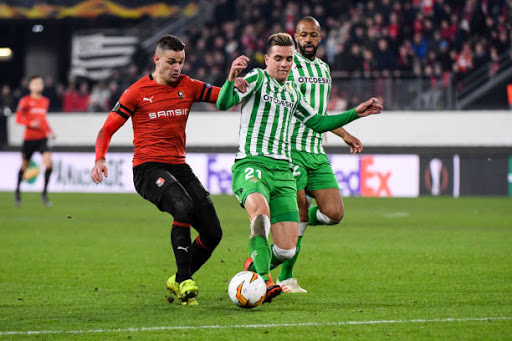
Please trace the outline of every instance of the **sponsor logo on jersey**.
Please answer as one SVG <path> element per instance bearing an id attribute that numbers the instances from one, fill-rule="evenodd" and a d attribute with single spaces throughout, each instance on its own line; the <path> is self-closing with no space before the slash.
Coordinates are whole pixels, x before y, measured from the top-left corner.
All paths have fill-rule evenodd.
<path id="1" fill-rule="evenodd" d="M 279 99 L 273 97 L 268 95 L 269 94 L 265 94 L 262 99 L 266 102 L 270 102 L 280 106 L 284 106 L 289 108 L 293 108 L 294 104 L 293 102 Z"/>
<path id="2" fill-rule="evenodd" d="M 143 97 L 143 101 L 150 101 L 148 102 L 152 103 L 154 102 L 152 100 L 154 96 L 149 97 L 151 98 Z"/>
<path id="3" fill-rule="evenodd" d="M 166 180 L 161 177 L 159 177 L 155 182 L 155 183 L 157 186 L 158 187 L 162 187 L 164 185 L 165 181 Z"/>
<path id="4" fill-rule="evenodd" d="M 183 116 L 187 116 L 189 112 L 189 109 L 176 109 L 174 110 L 165 110 L 154 112 L 148 114 L 149 118 L 150 119 L 154 119 L 162 117 L 170 117 Z"/>
<path id="5" fill-rule="evenodd" d="M 43 108 L 42 108 L 32 107 L 34 108 L 30 108 L 30 110 L 29 110 L 31 114 L 46 114 L 47 112 L 47 110 Z"/>
<path id="6" fill-rule="evenodd" d="M 181 99 L 185 98 L 184 97 L 184 96 L 183 92 L 179 91 L 178 92 L 178 97 Z"/>
<path id="7" fill-rule="evenodd" d="M 298 82 L 302 84 L 302 83 L 319 84 L 331 84 L 331 82 L 332 82 L 330 78 L 318 77 L 309 77 L 299 76 L 297 79 Z"/>

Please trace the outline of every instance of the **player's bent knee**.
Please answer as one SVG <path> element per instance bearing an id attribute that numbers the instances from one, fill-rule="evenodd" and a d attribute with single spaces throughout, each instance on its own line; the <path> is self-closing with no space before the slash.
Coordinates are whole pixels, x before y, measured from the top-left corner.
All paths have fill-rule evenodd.
<path id="1" fill-rule="evenodd" d="M 317 217 L 319 221 L 327 225 L 334 225 L 340 223 L 343 218 L 343 213 L 342 211 L 330 212 L 324 213 L 319 210 L 317 212 Z"/>
<path id="2" fill-rule="evenodd" d="M 167 212 L 173 216 L 174 220 L 184 223 L 191 223 L 191 218 L 193 210 L 193 203 L 191 198 L 182 191 L 177 191 L 173 190 L 174 185 L 170 185 L 167 189 L 163 195 L 160 206 L 160 210 Z"/>
<path id="3" fill-rule="evenodd" d="M 278 246 L 274 244 L 273 248 L 273 252 L 274 254 L 279 260 L 284 261 L 288 260 L 294 257 L 294 256 L 296 252 L 296 248 L 290 249 L 282 249 L 278 247 Z"/>
<path id="4" fill-rule="evenodd" d="M 200 234 L 201 240 L 206 247 L 210 250 L 212 251 L 217 247 L 220 242 L 222 238 L 223 233 L 220 227 L 220 225 L 217 226 L 219 227 L 215 226 L 216 227 L 210 229 L 206 232 L 204 232 Z"/>

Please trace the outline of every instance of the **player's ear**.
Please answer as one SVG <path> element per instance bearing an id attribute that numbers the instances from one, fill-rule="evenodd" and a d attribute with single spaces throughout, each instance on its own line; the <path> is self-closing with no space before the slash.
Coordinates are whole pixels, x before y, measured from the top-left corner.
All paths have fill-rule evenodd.
<path id="1" fill-rule="evenodd" d="M 158 55 L 159 54 L 154 54 L 154 59 L 155 65 L 158 65 L 160 58 Z"/>
<path id="2" fill-rule="evenodd" d="M 265 54 L 265 64 L 268 65 L 268 61 L 270 57 L 269 56 L 268 54 Z"/>

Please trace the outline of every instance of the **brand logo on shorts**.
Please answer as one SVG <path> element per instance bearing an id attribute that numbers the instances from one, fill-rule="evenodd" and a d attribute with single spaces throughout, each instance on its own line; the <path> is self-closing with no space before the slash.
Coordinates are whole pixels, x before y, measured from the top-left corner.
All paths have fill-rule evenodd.
<path id="1" fill-rule="evenodd" d="M 155 183 L 158 187 L 162 187 L 164 185 L 165 181 L 163 178 L 159 177 L 155 182 Z"/>

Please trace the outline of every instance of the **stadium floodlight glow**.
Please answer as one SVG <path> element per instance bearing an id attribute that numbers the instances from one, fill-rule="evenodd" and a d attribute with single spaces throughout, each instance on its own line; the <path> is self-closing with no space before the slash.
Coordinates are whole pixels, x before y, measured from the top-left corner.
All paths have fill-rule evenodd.
<path id="1" fill-rule="evenodd" d="M 0 60 L 10 60 L 12 57 L 12 52 L 11 48 L 7 47 L 0 47 Z"/>

